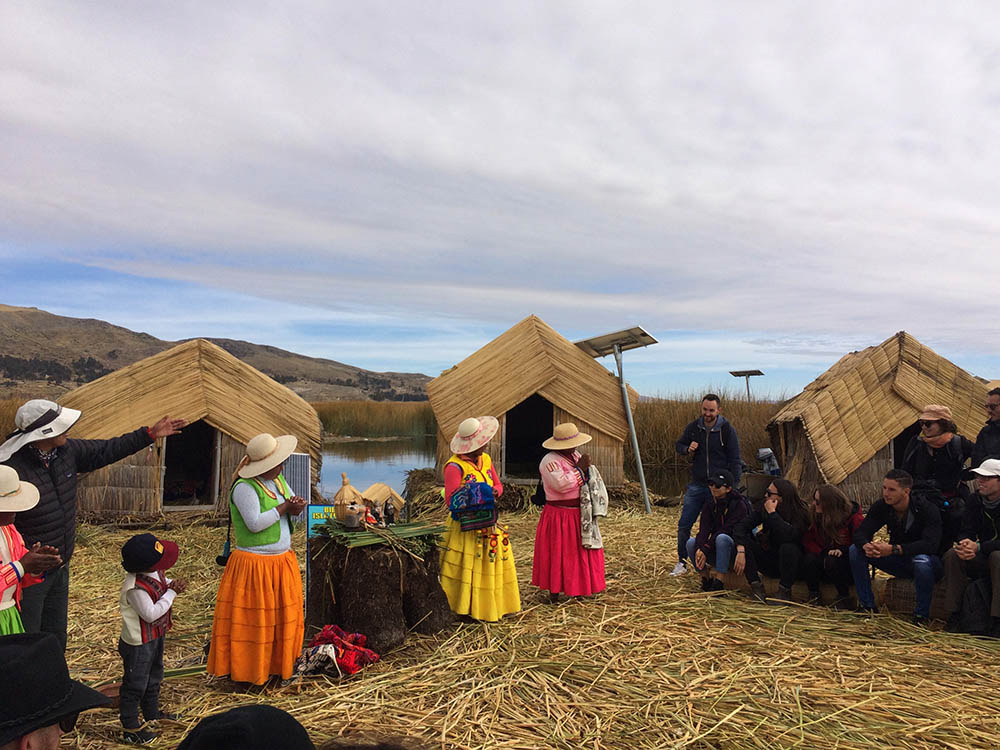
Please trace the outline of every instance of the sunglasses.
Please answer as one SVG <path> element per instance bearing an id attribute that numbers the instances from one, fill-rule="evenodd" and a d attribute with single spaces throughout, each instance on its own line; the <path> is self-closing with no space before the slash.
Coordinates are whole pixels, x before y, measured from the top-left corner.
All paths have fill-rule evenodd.
<path id="1" fill-rule="evenodd" d="M 933 425 L 937 423 L 937 420 L 919 420 L 919 425 L 922 427 L 928 427 Z"/>
<path id="2" fill-rule="evenodd" d="M 768 489 L 764 491 L 764 494 L 765 498 L 774 496 L 775 497 L 780 497 L 780 492 L 773 492 Z"/>
<path id="3" fill-rule="evenodd" d="M 61 731 L 67 733 L 73 730 L 77 722 L 80 712 L 75 712 L 60 719 L 58 723 Z"/>
<path id="4" fill-rule="evenodd" d="M 711 481 L 707 483 L 710 488 L 722 488 L 726 485 L 722 485 Z"/>
<path id="5" fill-rule="evenodd" d="M 986 410 L 992 411 L 996 409 L 1000 408 L 1000 403 L 996 404 L 993 404 L 987 403 L 983 405 Z"/>

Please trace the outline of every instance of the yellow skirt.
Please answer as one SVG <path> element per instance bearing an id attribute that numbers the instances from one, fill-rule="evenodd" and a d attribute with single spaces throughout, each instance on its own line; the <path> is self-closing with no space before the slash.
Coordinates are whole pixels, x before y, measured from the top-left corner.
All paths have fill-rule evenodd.
<path id="1" fill-rule="evenodd" d="M 294 664 L 302 649 L 304 633 L 303 594 L 300 571 L 295 553 L 291 549 L 280 555 L 265 555 L 234 549 L 226 565 L 217 596 L 207 668 L 208 675 L 228 676 L 234 681 L 264 684 L 272 674 L 287 679 L 292 676 Z"/>
<path id="2" fill-rule="evenodd" d="M 505 615 L 521 610 L 520 597 L 512 549 L 505 528 L 498 526 L 484 530 L 461 531 L 460 524 L 449 517 L 446 522 L 446 531 L 440 555 L 441 583 L 451 608 L 455 613 L 486 621 L 496 621 Z"/>

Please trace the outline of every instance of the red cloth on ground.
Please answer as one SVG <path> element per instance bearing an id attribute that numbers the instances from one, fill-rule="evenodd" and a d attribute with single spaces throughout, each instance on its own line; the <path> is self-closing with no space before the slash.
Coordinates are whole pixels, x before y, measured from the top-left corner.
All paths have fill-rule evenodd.
<path id="1" fill-rule="evenodd" d="M 563 593 L 569 596 L 588 596 L 606 589 L 604 554 L 604 549 L 586 549 L 582 547 L 580 510 L 578 504 L 569 506 L 548 502 L 543 508 L 535 536 L 532 578 L 531 584 L 554 593 Z"/>
<path id="2" fill-rule="evenodd" d="M 363 668 L 378 661 L 380 657 L 377 653 L 365 647 L 367 639 L 365 635 L 360 633 L 347 633 L 336 624 L 325 626 L 309 643 L 310 648 L 320 645 L 331 644 L 337 648 L 337 663 L 344 674 L 353 674 Z"/>

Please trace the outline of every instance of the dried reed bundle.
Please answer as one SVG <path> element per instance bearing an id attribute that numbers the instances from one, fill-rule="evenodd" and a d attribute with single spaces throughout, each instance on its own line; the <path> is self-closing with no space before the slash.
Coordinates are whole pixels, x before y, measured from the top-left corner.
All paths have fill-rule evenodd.
<path id="1" fill-rule="evenodd" d="M 163 704 L 184 714 L 183 722 L 161 726 L 162 746 L 173 747 L 198 719 L 238 704 L 267 701 L 293 713 L 318 743 L 334 738 L 409 736 L 414 746 L 451 749 L 492 748 L 908 748 L 993 748 L 1000 733 L 1000 683 L 987 676 L 1000 655 L 1000 642 L 919 629 L 888 615 L 868 619 L 811 607 L 764 607 L 732 592 L 702 594 L 695 575 L 671 579 L 677 509 L 656 509 L 653 515 L 621 510 L 602 521 L 608 571 L 608 590 L 594 598 L 551 605 L 529 586 L 535 515 L 507 514 L 500 520 L 509 527 L 522 591 L 523 611 L 494 624 L 466 623 L 439 636 L 409 635 L 405 647 L 386 653 L 378 664 L 339 684 L 320 678 L 286 687 L 235 695 L 221 682 L 194 675 L 165 681 Z M 119 678 L 120 663 L 115 650 L 118 631 L 117 592 L 122 576 L 118 547 L 132 532 L 92 526 L 73 566 L 68 657 L 73 675 L 93 682 Z M 220 569 L 212 562 L 226 530 L 190 524 L 170 531 L 183 550 L 175 573 L 190 580 L 190 589 L 176 600 L 175 629 L 167 637 L 166 667 L 175 668 L 199 663 L 210 628 Z M 117 715 L 96 710 L 82 716 L 74 748 L 116 747 Z"/>

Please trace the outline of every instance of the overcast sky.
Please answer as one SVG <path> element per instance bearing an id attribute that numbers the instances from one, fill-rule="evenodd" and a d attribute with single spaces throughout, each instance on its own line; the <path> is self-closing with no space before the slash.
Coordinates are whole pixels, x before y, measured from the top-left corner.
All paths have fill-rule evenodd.
<path id="1" fill-rule="evenodd" d="M 753 383 L 760 392 L 792 395 L 842 354 L 906 330 L 977 375 L 1000 378 L 997 338 L 1000 207 L 1000 5 L 989 3 L 502 2 L 143 2 L 59 3 L 7 0 L 0 7 L 0 258 L 5 268 L 0 301 L 111 322 L 168 339 L 201 335 L 240 338 L 381 370 L 440 372 L 532 312 L 572 340 L 640 324 L 663 343 L 626 356 L 626 374 L 643 394 L 666 394 L 739 384 L 726 371 L 757 366 L 768 374 Z"/>

